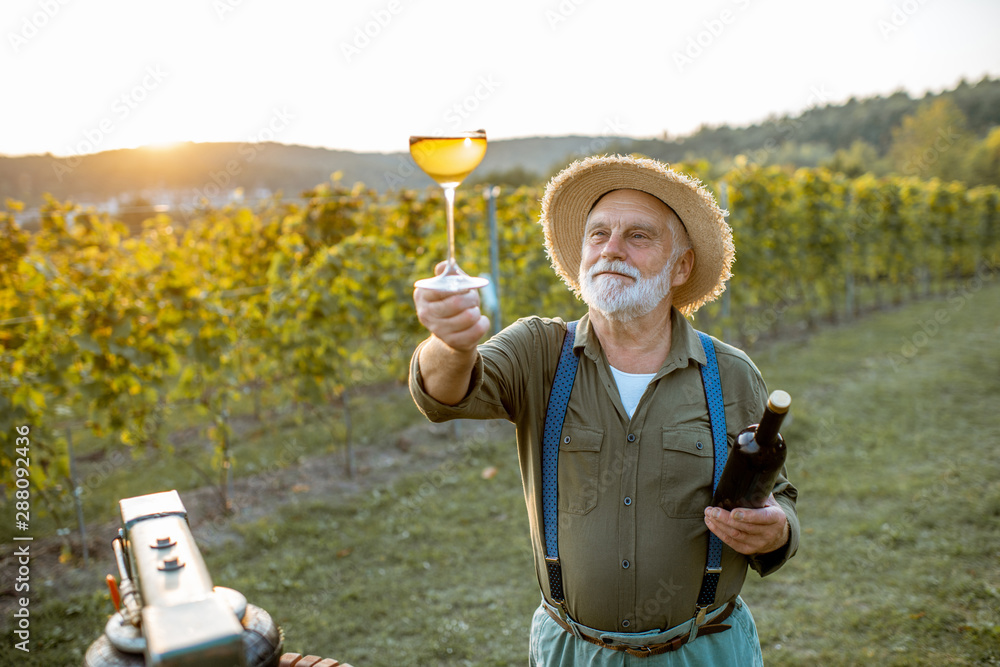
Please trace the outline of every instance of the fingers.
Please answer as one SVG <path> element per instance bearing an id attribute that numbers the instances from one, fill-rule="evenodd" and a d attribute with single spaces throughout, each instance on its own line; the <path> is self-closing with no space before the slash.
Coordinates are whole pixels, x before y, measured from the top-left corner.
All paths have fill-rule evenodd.
<path id="1" fill-rule="evenodd" d="M 771 497 L 765 507 L 759 509 L 737 508 L 731 512 L 715 507 L 708 507 L 705 511 L 705 520 L 707 527 L 725 543 L 738 552 L 747 555 L 770 552 L 780 548 L 788 539 L 787 517 L 777 504 Z"/>
<path id="2" fill-rule="evenodd" d="M 478 292 L 474 290 L 470 290 L 462 292 L 448 292 L 416 288 L 414 292 L 414 300 L 417 311 L 418 318 L 422 324 L 434 333 L 453 331 L 463 329 L 473 325 L 479 319 L 480 313 L 479 309 L 480 303 Z"/>
<path id="3" fill-rule="evenodd" d="M 728 511 L 717 508 L 706 508 L 705 521 L 708 528 L 726 544 L 739 553 L 750 555 L 756 552 L 756 545 L 752 543 L 752 536 L 735 525 Z"/>
<path id="4" fill-rule="evenodd" d="M 456 331 L 450 334 L 434 334 L 455 350 L 466 351 L 474 350 L 477 347 L 478 343 L 489 330 L 490 326 L 489 319 L 485 316 L 480 315 L 476 322 L 470 327 Z"/>
<path id="5" fill-rule="evenodd" d="M 471 350 L 489 329 L 489 321 L 480 311 L 479 291 L 449 292 L 416 288 L 414 292 L 414 301 L 419 321 L 431 333 L 456 350 Z"/>
<path id="6" fill-rule="evenodd" d="M 757 509 L 745 508 L 737 508 L 732 511 L 731 514 L 733 520 L 747 524 L 752 524 L 763 526 L 779 521 L 781 516 L 783 516 L 783 511 L 776 505 L 765 505 L 765 507 Z"/>

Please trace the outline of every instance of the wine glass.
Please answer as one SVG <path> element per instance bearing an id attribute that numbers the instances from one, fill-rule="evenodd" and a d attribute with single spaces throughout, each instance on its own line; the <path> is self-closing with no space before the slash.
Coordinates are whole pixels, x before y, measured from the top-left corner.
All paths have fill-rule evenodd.
<path id="1" fill-rule="evenodd" d="M 446 202 L 448 245 L 448 257 L 445 270 L 437 276 L 416 281 L 414 286 L 441 291 L 456 292 L 483 287 L 489 283 L 487 279 L 468 275 L 458 267 L 455 257 L 454 224 L 454 210 L 455 189 L 480 163 L 487 150 L 487 139 L 484 129 L 473 132 L 458 132 L 436 136 L 419 135 L 409 137 L 410 153 L 418 166 L 443 188 Z"/>

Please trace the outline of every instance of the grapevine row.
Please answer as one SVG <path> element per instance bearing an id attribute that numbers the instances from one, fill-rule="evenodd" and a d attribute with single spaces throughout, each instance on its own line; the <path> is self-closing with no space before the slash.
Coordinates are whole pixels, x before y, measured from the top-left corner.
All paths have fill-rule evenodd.
<path id="1" fill-rule="evenodd" d="M 19 225 L 20 205 L 9 200 L 0 222 L 0 464 L 9 470 L 15 426 L 33 426 L 33 485 L 55 514 L 64 511 L 70 494 L 66 430 L 86 427 L 112 447 L 169 447 L 163 429 L 166 417 L 178 404 L 192 405 L 211 418 L 221 493 L 232 470 L 230 413 L 235 405 L 266 392 L 291 391 L 299 404 L 329 415 L 333 406 L 348 420 L 351 389 L 404 378 L 410 352 L 422 334 L 411 303 L 412 280 L 432 274 L 445 249 L 443 202 L 437 191 L 381 193 L 332 181 L 291 202 L 276 197 L 257 208 L 204 209 L 190 218 L 157 215 L 134 236 L 110 217 L 50 199 L 42 209 L 37 229 L 29 232 Z M 864 177 L 850 179 L 822 170 L 743 167 L 708 185 L 728 205 L 737 248 L 734 276 L 724 298 L 698 311 L 695 325 L 745 346 L 784 330 L 797 330 L 938 291 L 1000 264 L 1000 191 L 995 186 L 969 189 L 957 183 Z M 537 223 L 541 191 L 535 187 L 503 192 L 498 201 L 501 306 L 506 323 L 529 313 L 577 318 L 584 310 L 550 269 Z M 486 272 L 489 253 L 485 203 L 480 190 L 460 189 L 457 205 L 459 262 L 470 272 Z"/>

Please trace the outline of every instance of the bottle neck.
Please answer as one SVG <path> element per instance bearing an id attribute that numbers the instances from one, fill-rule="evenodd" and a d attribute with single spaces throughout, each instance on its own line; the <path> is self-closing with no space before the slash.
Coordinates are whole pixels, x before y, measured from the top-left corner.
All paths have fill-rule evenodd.
<path id="1" fill-rule="evenodd" d="M 787 413 L 778 413 L 766 408 L 755 433 L 755 439 L 759 447 L 765 448 L 773 446 L 778 438 L 778 433 L 782 422 Z"/>

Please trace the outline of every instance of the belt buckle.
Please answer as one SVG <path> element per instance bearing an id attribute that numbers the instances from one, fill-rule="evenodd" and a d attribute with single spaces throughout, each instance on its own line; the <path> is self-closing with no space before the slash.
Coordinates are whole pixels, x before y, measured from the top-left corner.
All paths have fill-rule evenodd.
<path id="1" fill-rule="evenodd" d="M 596 638 L 606 647 L 618 650 L 629 650 L 639 652 L 645 652 L 647 655 L 652 653 L 652 648 L 647 645 L 642 645 L 636 644 L 626 641 L 617 640 L 606 635 L 602 635 Z"/>
<path id="2" fill-rule="evenodd" d="M 653 650 L 659 644 L 649 644 L 647 637 L 635 638 L 635 641 L 630 640 L 626 633 L 604 632 L 597 635 L 595 639 L 600 642 L 605 646 L 617 650 L 628 650 L 647 653 L 647 655 L 651 655 Z M 636 642 L 646 640 L 647 642 L 641 644 Z M 649 634 L 647 633 L 638 633 L 641 634 Z"/>

